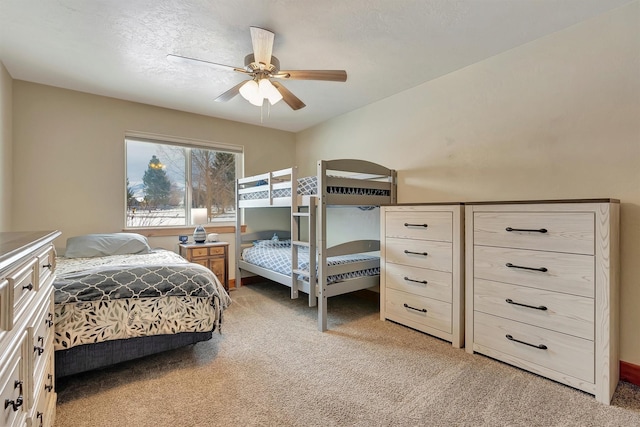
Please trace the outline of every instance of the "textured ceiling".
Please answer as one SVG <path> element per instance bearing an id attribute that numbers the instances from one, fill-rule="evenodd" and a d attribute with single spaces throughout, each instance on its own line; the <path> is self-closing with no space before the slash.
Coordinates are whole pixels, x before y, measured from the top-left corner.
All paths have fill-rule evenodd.
<path id="1" fill-rule="evenodd" d="M 168 1 L 162 0 L 0 0 L 0 58 L 13 78 L 295 132 L 405 90 L 507 50 L 565 28 L 630 2 L 626 0 L 231 0 Z M 213 99 L 245 78 L 242 74 L 200 64 L 186 64 L 167 61 L 166 55 L 172 53 L 235 66 L 243 66 L 244 55 L 251 53 L 250 25 L 266 28 L 276 33 L 273 53 L 280 59 L 282 69 L 345 69 L 348 74 L 347 82 L 289 81 L 283 83 L 308 106 L 293 112 L 283 101 L 263 112 L 262 124 L 260 107 L 253 106 L 239 96 L 226 103 L 216 103 Z"/>

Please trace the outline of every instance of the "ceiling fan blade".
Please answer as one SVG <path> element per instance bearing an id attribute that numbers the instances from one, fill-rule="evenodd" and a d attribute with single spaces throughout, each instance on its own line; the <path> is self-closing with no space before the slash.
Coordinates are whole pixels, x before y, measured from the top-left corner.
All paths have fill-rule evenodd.
<path id="1" fill-rule="evenodd" d="M 233 98 L 234 97 L 239 94 L 239 92 L 240 88 L 249 80 L 246 80 L 239 83 L 230 89 L 220 95 L 216 98 L 213 100 L 216 102 L 226 102 Z"/>
<path id="2" fill-rule="evenodd" d="M 281 71 L 273 75 L 273 77 L 295 80 L 315 80 L 330 81 L 345 82 L 347 79 L 347 73 L 343 70 L 281 70 Z"/>
<path id="3" fill-rule="evenodd" d="M 306 105 L 298 98 L 291 92 L 281 84 L 273 80 L 272 83 L 280 93 L 283 97 L 283 99 L 293 110 L 297 110 L 305 107 Z"/>
<path id="4" fill-rule="evenodd" d="M 268 30 L 257 27 L 250 27 L 253 50 L 255 61 L 259 63 L 264 63 L 267 67 L 271 62 L 271 58 L 275 34 Z"/>
<path id="5" fill-rule="evenodd" d="M 247 74 L 249 73 L 245 69 L 217 63 L 212 62 L 194 58 L 187 57 L 179 55 L 172 54 L 168 54 L 167 59 L 173 62 L 180 63 L 191 63 L 195 62 L 211 66 L 229 69 Z"/>

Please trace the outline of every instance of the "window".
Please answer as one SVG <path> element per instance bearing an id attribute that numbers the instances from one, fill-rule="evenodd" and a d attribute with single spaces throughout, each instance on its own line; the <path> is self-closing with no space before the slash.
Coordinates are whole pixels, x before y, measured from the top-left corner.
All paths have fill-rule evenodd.
<path id="1" fill-rule="evenodd" d="M 235 181 L 241 169 L 242 147 L 217 145 L 187 141 L 161 141 L 157 139 L 126 136 L 125 141 L 126 165 L 126 197 L 125 228 L 161 227 L 176 227 L 192 225 L 197 216 L 194 208 L 205 208 L 207 213 L 207 223 L 230 223 L 235 221 Z"/>

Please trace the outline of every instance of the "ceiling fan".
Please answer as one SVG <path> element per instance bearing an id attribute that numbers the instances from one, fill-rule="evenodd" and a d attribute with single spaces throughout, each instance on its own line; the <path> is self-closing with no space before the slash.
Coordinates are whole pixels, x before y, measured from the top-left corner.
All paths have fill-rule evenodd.
<path id="1" fill-rule="evenodd" d="M 265 98 L 273 105 L 282 99 L 294 110 L 306 107 L 304 103 L 278 81 L 270 79 L 285 80 L 315 80 L 345 82 L 348 74 L 343 70 L 281 70 L 279 60 L 272 53 L 275 34 L 268 30 L 257 27 L 250 27 L 253 53 L 246 55 L 243 68 L 231 66 L 179 55 L 171 54 L 167 55 L 168 59 L 181 62 L 197 62 L 224 68 L 247 75 L 252 78 L 241 82 L 214 99 L 218 102 L 225 102 L 240 94 L 255 106 L 262 106 Z"/>

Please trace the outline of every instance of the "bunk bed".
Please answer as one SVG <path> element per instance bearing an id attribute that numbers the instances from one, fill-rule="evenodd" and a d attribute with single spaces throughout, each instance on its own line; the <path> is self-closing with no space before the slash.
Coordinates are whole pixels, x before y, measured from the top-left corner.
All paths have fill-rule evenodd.
<path id="1" fill-rule="evenodd" d="M 297 298 L 300 291 L 308 294 L 309 306 L 318 306 L 318 330 L 327 331 L 327 298 L 372 287 L 379 284 L 379 256 L 371 254 L 380 250 L 380 239 L 348 241 L 331 247 L 327 247 L 327 209 L 336 206 L 371 207 L 396 203 L 396 171 L 368 161 L 352 159 L 318 160 L 316 176 L 298 177 L 297 166 L 238 179 L 236 187 L 237 218 L 236 249 L 236 284 L 240 285 L 243 270 L 290 287 L 292 298 Z M 276 234 L 278 241 L 269 240 L 273 232 L 245 235 L 241 234 L 242 209 L 263 208 L 269 207 L 289 207 L 291 214 L 291 229 Z M 263 256 L 270 247 L 281 254 L 277 264 L 288 267 L 283 270 L 255 262 L 255 257 L 247 256 L 257 247 L 263 251 Z"/>

